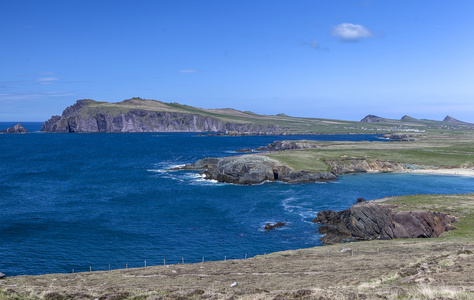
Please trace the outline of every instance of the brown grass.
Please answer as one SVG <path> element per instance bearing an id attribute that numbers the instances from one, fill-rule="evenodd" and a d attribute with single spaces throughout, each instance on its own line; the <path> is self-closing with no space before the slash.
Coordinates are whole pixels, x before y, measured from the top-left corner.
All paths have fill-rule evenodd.
<path id="1" fill-rule="evenodd" d="M 471 228 L 465 228 L 457 234 L 450 234 L 434 239 L 400 239 L 396 240 L 359 242 L 272 253 L 243 260 L 232 260 L 191 264 L 182 264 L 131 269 L 69 274 L 53 274 L 38 276 L 18 276 L 0 280 L 0 299 L 281 299 L 469 299 L 474 299 L 474 237 Z M 397 197 L 383 200 L 399 203 L 401 209 L 427 209 L 448 210 L 461 220 L 455 225 L 471 224 L 474 207 L 474 194 L 453 196 L 434 195 Z M 343 246 L 353 250 L 343 253 L 339 251 Z"/>

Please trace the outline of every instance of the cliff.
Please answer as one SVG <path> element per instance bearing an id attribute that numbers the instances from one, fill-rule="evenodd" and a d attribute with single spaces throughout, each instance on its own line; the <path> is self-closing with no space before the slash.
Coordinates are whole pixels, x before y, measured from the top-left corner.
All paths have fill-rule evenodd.
<path id="1" fill-rule="evenodd" d="M 28 130 L 25 128 L 19 123 L 14 126 L 6 129 L 7 130 L 0 131 L 0 133 L 28 133 Z"/>
<path id="2" fill-rule="evenodd" d="M 246 185 L 261 183 L 267 181 L 280 181 L 290 183 L 299 183 L 336 180 L 336 176 L 332 173 L 324 172 L 296 171 L 284 164 L 264 156 L 254 155 L 239 156 L 220 158 L 207 158 L 199 160 L 193 164 L 186 165 L 176 169 L 195 170 L 203 170 L 202 174 L 204 175 L 205 179 L 217 180 L 218 182 L 222 182 Z"/>
<path id="3" fill-rule="evenodd" d="M 379 239 L 384 240 L 398 238 L 417 238 L 438 237 L 444 232 L 456 228 L 450 224 L 456 220 L 445 213 L 429 211 L 395 211 L 396 205 L 386 204 L 378 204 L 365 202 L 352 205 L 349 209 L 337 212 L 331 210 L 319 212 L 313 222 L 321 224 L 318 231 L 323 234 L 322 241 L 325 244 L 330 244 L 355 240 L 370 240 Z"/>
<path id="4" fill-rule="evenodd" d="M 333 159 L 335 160 L 328 159 L 324 162 L 329 165 L 333 173 L 337 174 L 360 173 L 375 172 L 373 173 L 386 172 L 400 172 L 409 169 L 423 169 L 428 167 L 391 161 L 377 160 L 371 160 L 360 158 L 348 158 L 346 159 Z"/>
<path id="5" fill-rule="evenodd" d="M 78 132 L 82 133 L 105 132 L 221 132 L 225 131 L 272 132 L 282 130 L 278 125 L 253 123 L 245 121 L 239 122 L 240 115 L 246 116 L 245 114 L 234 110 L 224 109 L 220 111 L 199 109 L 172 103 L 165 103 L 153 100 L 145 100 L 136 98 L 116 103 L 99 102 L 92 100 L 79 100 L 73 105 L 65 109 L 61 116 L 53 116 L 43 124 L 42 131 L 66 133 Z M 227 119 L 222 117 L 227 115 Z"/>

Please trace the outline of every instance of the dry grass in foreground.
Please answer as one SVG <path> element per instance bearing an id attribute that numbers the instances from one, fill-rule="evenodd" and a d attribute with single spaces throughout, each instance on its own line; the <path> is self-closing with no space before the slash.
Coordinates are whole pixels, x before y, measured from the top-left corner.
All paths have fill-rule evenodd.
<path id="1" fill-rule="evenodd" d="M 447 236 L 434 239 L 402 239 L 398 240 L 358 242 L 274 253 L 243 260 L 234 260 L 189 264 L 182 264 L 132 269 L 68 274 L 53 274 L 38 276 L 18 276 L 0 280 L 0 299 L 99 299 L 103 300 L 134 299 L 323 299 L 474 299 L 474 247 L 472 222 L 474 207 L 474 194 L 448 196 L 432 195 L 397 197 L 394 201 L 413 209 L 422 208 L 449 211 L 460 218 L 459 231 L 450 232 Z M 342 247 L 350 247 L 351 251 L 339 252 Z"/>

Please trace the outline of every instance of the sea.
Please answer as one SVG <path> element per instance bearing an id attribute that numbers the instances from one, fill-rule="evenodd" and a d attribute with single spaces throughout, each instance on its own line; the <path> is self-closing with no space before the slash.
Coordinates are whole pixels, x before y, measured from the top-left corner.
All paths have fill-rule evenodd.
<path id="1" fill-rule="evenodd" d="M 474 192 L 474 177 L 404 174 L 362 174 L 341 176 L 334 182 L 296 184 L 271 182 L 250 186 L 241 186 L 204 180 L 196 171 L 168 171 L 171 167 L 194 162 L 199 158 L 237 155 L 236 150 L 264 146 L 276 140 L 291 139 L 295 140 L 304 139 L 320 141 L 381 141 L 378 135 L 249 136 L 201 136 L 195 133 L 121 133 L 65 134 L 40 132 L 41 123 L 21 123 L 32 133 L 26 134 L 0 134 L 0 271 L 8 276 L 105 270 L 171 264 L 246 258 L 278 251 L 321 246 L 318 225 L 312 222 L 319 210 L 346 210 L 359 196 L 368 200 L 391 196 L 438 193 L 449 194 Z M 286 222 L 287 226 L 269 231 L 264 230 L 265 223 Z M 1 131 L 16 123 L 0 123 Z"/>

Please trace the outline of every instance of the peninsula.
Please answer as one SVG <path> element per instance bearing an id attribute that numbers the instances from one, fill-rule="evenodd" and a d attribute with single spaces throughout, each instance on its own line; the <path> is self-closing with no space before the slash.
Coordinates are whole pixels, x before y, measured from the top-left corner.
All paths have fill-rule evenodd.
<path id="1" fill-rule="evenodd" d="M 65 109 L 61 116 L 55 115 L 45 122 L 42 128 L 43 132 L 74 133 L 120 132 L 206 132 L 223 133 L 229 135 L 280 135 L 303 134 L 383 133 L 396 131 L 409 132 L 424 132 L 428 129 L 470 130 L 474 129 L 474 124 L 458 121 L 450 117 L 443 121 L 421 120 L 404 116 L 401 120 L 386 119 L 370 115 L 359 121 L 349 121 L 314 118 L 291 117 L 284 114 L 272 115 L 261 115 L 246 111 L 241 111 L 230 108 L 218 109 L 204 109 L 176 103 L 169 103 L 160 101 L 143 99 L 137 97 L 116 103 L 100 102 L 89 99 L 80 100 Z"/>

